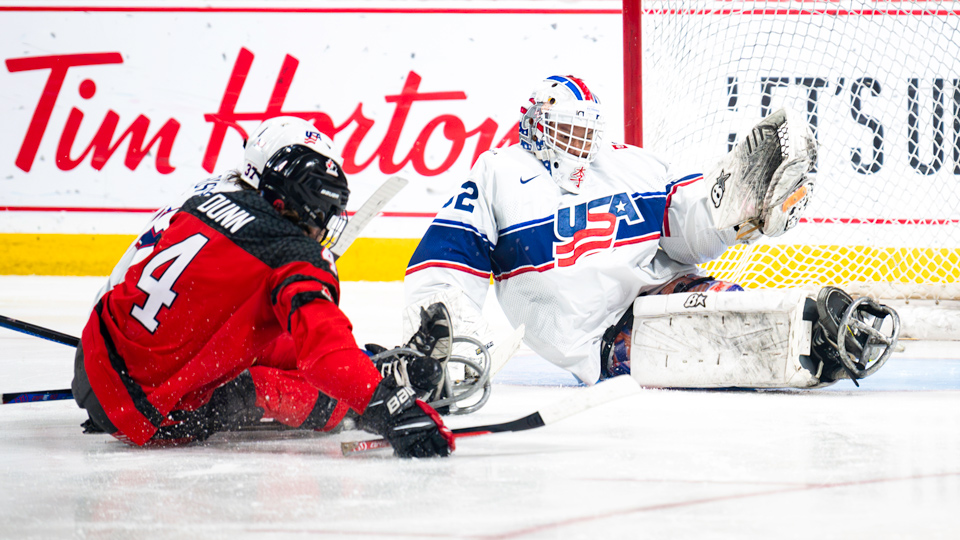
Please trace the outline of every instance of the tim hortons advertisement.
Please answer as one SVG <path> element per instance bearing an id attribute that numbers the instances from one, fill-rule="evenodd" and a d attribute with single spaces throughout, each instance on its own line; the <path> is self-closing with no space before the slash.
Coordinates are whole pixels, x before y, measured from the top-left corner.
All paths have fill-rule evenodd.
<path id="1" fill-rule="evenodd" d="M 110 227 L 88 225 L 90 210 L 143 212 L 158 208 L 196 182 L 240 165 L 244 138 L 261 120 L 290 114 L 310 120 L 338 144 L 352 185 L 351 211 L 390 175 L 402 175 L 412 182 L 390 205 L 391 215 L 422 223 L 443 204 L 482 151 L 516 142 L 519 108 L 537 82 L 554 73 L 577 74 L 588 81 L 616 114 L 610 131 L 622 133 L 622 44 L 619 2 L 570 2 L 535 2 L 536 9 L 496 9 L 489 3 L 449 2 L 435 10 L 418 3 L 364 4 L 363 9 L 324 8 L 321 1 L 312 9 L 146 8 L 3 8 L 4 32 L 0 39 L 5 69 L 0 70 L 4 130 L 0 131 L 0 204 L 5 210 L 0 232 L 78 232 L 135 233 L 146 216 Z M 416 237 L 425 223 L 411 226 L 404 224 L 374 235 Z M 36 216 L 48 210 L 63 210 L 67 220 Z"/>

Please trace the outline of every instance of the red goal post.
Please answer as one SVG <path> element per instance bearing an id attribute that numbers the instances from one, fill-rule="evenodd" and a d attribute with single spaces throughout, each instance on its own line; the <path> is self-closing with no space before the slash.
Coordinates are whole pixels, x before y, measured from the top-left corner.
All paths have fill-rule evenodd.
<path id="1" fill-rule="evenodd" d="M 781 237 L 731 249 L 722 258 L 707 265 L 706 270 L 719 278 L 736 281 L 747 287 L 819 287 L 830 284 L 884 299 L 927 299 L 937 304 L 960 299 L 960 48 L 960 0 L 625 0 L 623 4 L 626 142 L 642 145 L 675 163 L 706 168 L 735 144 L 739 134 L 770 112 L 784 106 L 806 112 L 819 143 L 815 193 L 801 224 Z"/>

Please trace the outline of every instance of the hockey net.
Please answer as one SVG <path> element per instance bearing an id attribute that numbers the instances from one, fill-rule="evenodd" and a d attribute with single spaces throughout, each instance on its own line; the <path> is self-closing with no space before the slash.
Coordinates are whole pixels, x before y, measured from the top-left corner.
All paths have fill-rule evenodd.
<path id="1" fill-rule="evenodd" d="M 741 134 L 767 114 L 783 106 L 806 112 L 819 143 L 815 191 L 802 223 L 784 236 L 734 248 L 704 268 L 713 275 L 753 288 L 788 287 L 818 288 L 829 284 L 882 299 L 928 299 L 937 304 L 960 299 L 960 53 L 955 41 L 960 34 L 960 0 L 641 0 L 635 19 L 641 30 L 641 55 L 625 50 L 625 61 L 640 62 L 641 70 L 626 69 L 626 99 L 639 99 L 643 145 L 673 162 L 705 169 L 729 150 Z M 631 93 L 631 74 L 647 83 Z M 625 6 L 625 37 L 631 29 Z"/>

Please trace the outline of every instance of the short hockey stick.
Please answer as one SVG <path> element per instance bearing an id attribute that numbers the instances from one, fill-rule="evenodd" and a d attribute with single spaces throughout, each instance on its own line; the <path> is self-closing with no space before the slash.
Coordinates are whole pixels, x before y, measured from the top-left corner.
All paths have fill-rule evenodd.
<path id="1" fill-rule="evenodd" d="M 49 329 L 0 315 L 0 326 L 26 334 L 76 348 L 79 344 L 79 338 Z M 46 390 L 4 393 L 0 397 L 0 404 L 8 404 L 72 399 L 73 397 L 71 389 L 59 389 L 57 390 Z"/>
<path id="2" fill-rule="evenodd" d="M 405 178 L 394 176 L 389 178 L 369 197 L 348 222 L 335 245 L 330 249 L 337 259 L 348 249 L 367 225 L 393 197 L 409 183 Z M 30 335 L 74 347 L 78 346 L 80 340 L 76 337 L 0 315 L 0 326 Z M 44 401 L 64 399 L 72 399 L 72 394 L 69 390 L 49 390 L 2 394 L 2 404 L 31 401 Z"/>
<path id="3" fill-rule="evenodd" d="M 72 389 L 67 389 L 43 391 L 7 393 L 2 394 L 2 404 L 35 402 L 42 401 L 65 400 L 73 398 Z"/>
<path id="4" fill-rule="evenodd" d="M 387 179 L 365 202 L 350 219 L 331 250 L 337 259 L 348 249 L 371 220 L 377 216 L 382 208 L 401 190 L 408 184 L 408 180 L 398 176 L 394 176 Z"/>
<path id="5" fill-rule="evenodd" d="M 639 392 L 640 386 L 629 374 L 613 378 L 581 391 L 572 396 L 519 419 L 503 423 L 454 429 L 452 431 L 456 439 L 493 433 L 523 431 L 548 425 L 594 407 Z M 391 447 L 386 439 L 372 440 L 340 443 L 343 455 L 347 456 L 367 451 Z"/>
<path id="6" fill-rule="evenodd" d="M 79 343 L 79 339 L 75 337 L 56 331 L 0 315 L 0 327 L 4 327 L 16 331 L 72 347 L 76 347 Z"/>

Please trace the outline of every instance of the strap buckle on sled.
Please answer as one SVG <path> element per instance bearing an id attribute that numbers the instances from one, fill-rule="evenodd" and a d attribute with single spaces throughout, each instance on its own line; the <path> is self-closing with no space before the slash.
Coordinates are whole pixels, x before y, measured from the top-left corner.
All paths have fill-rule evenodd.
<path id="1" fill-rule="evenodd" d="M 831 340 L 837 351 L 843 368 L 854 381 L 871 375 L 881 368 L 896 348 L 900 334 L 900 320 L 898 314 L 890 307 L 880 304 L 867 296 L 854 300 L 840 289 L 833 287 L 825 287 L 819 293 L 817 303 L 819 314 L 819 322 L 823 327 L 826 337 Z M 888 318 L 893 323 L 888 334 L 883 331 L 882 327 Z"/>

